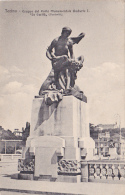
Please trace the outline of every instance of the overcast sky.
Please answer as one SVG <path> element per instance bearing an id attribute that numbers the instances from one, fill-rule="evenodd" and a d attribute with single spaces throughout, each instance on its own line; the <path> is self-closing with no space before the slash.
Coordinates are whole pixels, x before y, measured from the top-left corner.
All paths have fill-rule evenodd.
<path id="1" fill-rule="evenodd" d="M 83 32 L 86 34 L 85 38 L 77 45 L 74 46 L 75 58 L 82 54 L 85 58 L 84 67 L 78 73 L 77 83 L 84 92 L 88 99 L 89 113 L 89 122 L 96 124 L 111 124 L 115 122 L 115 115 L 119 114 L 121 118 L 121 125 L 125 128 L 125 105 L 124 101 L 125 95 L 125 85 L 124 46 L 124 5 L 123 1 L 100 1 L 96 0 L 90 1 L 80 1 L 58 1 L 21 2 L 0 2 L 0 27 L 0 44 L 1 48 L 0 53 L 0 89 L 1 93 L 0 98 L 0 124 L 6 129 L 13 129 L 17 128 L 21 129 L 25 125 L 26 121 L 30 121 L 33 96 L 38 95 L 39 89 L 42 83 L 46 78 L 51 68 L 51 62 L 45 57 L 46 49 L 54 38 L 58 37 L 61 33 L 62 27 L 69 26 L 72 30 L 71 36 L 76 36 Z M 63 16 L 32 16 L 28 13 L 22 13 L 22 10 L 26 11 L 45 10 L 71 10 L 71 13 L 63 13 Z M 76 10 L 85 10 L 85 12 L 73 12 L 74 8 Z M 18 11 L 11 13 L 8 11 L 12 9 Z"/>

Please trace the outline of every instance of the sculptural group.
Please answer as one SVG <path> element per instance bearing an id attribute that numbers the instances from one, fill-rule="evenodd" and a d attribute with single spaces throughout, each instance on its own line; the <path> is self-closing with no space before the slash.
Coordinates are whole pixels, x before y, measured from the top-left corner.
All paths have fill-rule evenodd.
<path id="1" fill-rule="evenodd" d="M 46 54 L 47 58 L 51 61 L 52 65 L 52 68 L 47 78 L 42 85 L 40 89 L 39 94 L 40 96 L 44 94 L 46 90 L 48 95 L 49 92 L 52 95 L 47 98 L 52 99 L 54 96 L 56 100 L 55 92 L 53 97 L 52 92 L 52 91 L 56 91 L 64 95 L 73 95 L 77 98 L 81 100 L 86 101 L 84 95 L 82 91 L 80 91 L 79 87 L 75 85 L 75 81 L 77 77 L 77 72 L 83 67 L 84 57 L 82 56 L 77 57 L 79 58 L 75 58 L 73 50 L 73 46 L 74 44 L 78 44 L 79 42 L 85 35 L 86 34 L 82 33 L 77 37 L 69 37 L 72 31 L 69 27 L 64 27 L 62 30 L 61 36 L 58 37 L 54 39 L 48 48 Z"/>

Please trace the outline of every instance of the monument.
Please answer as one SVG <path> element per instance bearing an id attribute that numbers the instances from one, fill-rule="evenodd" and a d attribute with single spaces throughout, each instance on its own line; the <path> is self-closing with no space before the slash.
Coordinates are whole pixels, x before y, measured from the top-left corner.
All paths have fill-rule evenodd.
<path id="1" fill-rule="evenodd" d="M 75 59 L 73 51 L 73 45 L 78 43 L 86 35 L 82 33 L 77 37 L 70 38 L 69 36 L 71 33 L 71 29 L 65 26 L 62 30 L 61 36 L 53 40 L 51 44 L 48 48 L 46 53 L 47 57 L 51 60 L 52 64 L 52 69 L 47 78 L 42 85 L 39 92 L 39 96 L 35 96 L 32 107 L 30 136 L 27 138 L 26 146 L 23 150 L 23 158 L 19 159 L 18 166 L 18 170 L 20 171 L 19 178 L 28 179 L 45 180 L 52 181 L 75 182 L 81 182 L 81 169 L 80 160 L 88 160 L 92 159 L 94 152 L 95 144 L 92 138 L 90 138 L 89 129 L 88 115 L 87 108 L 87 98 L 81 90 L 75 85 L 75 81 L 77 78 L 77 73 L 83 66 L 84 59 L 82 55 L 76 59 Z"/>

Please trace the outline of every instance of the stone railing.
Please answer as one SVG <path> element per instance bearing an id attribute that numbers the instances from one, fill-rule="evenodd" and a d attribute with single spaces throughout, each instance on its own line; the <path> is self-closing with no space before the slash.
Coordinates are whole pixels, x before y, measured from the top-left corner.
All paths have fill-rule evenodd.
<path id="1" fill-rule="evenodd" d="M 89 182 L 115 182 L 116 180 L 116 184 L 118 182 L 123 183 L 121 182 L 125 183 L 125 161 L 115 161 L 111 160 L 109 161 L 104 160 L 100 161 L 82 161 L 81 164 L 81 175 L 82 173 L 81 181 L 84 182 L 84 181 Z"/>
<path id="2" fill-rule="evenodd" d="M 74 160 L 61 159 L 58 163 L 58 171 L 57 169 L 58 175 L 77 176 L 77 175 L 81 177 L 81 182 L 87 182 L 114 183 L 125 183 L 125 161 L 107 160 L 96 160 L 86 161 L 84 160 L 80 162 L 76 161 L 78 160 Z M 20 171 L 22 173 L 31 173 L 33 174 L 35 170 L 35 158 L 31 158 L 27 159 L 19 159 L 18 162 L 18 171 Z"/>
<path id="3" fill-rule="evenodd" d="M 6 160 L 17 160 L 22 157 L 22 154 L 0 154 L 0 159 L 1 161 Z"/>

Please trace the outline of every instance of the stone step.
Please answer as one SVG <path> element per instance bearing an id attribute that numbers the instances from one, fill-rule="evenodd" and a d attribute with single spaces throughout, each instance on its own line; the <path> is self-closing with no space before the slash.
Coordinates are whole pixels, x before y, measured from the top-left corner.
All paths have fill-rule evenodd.
<path id="1" fill-rule="evenodd" d="M 50 181 L 55 182 L 57 178 L 54 178 L 50 175 L 40 175 L 40 178 L 39 176 L 38 181 Z"/>

